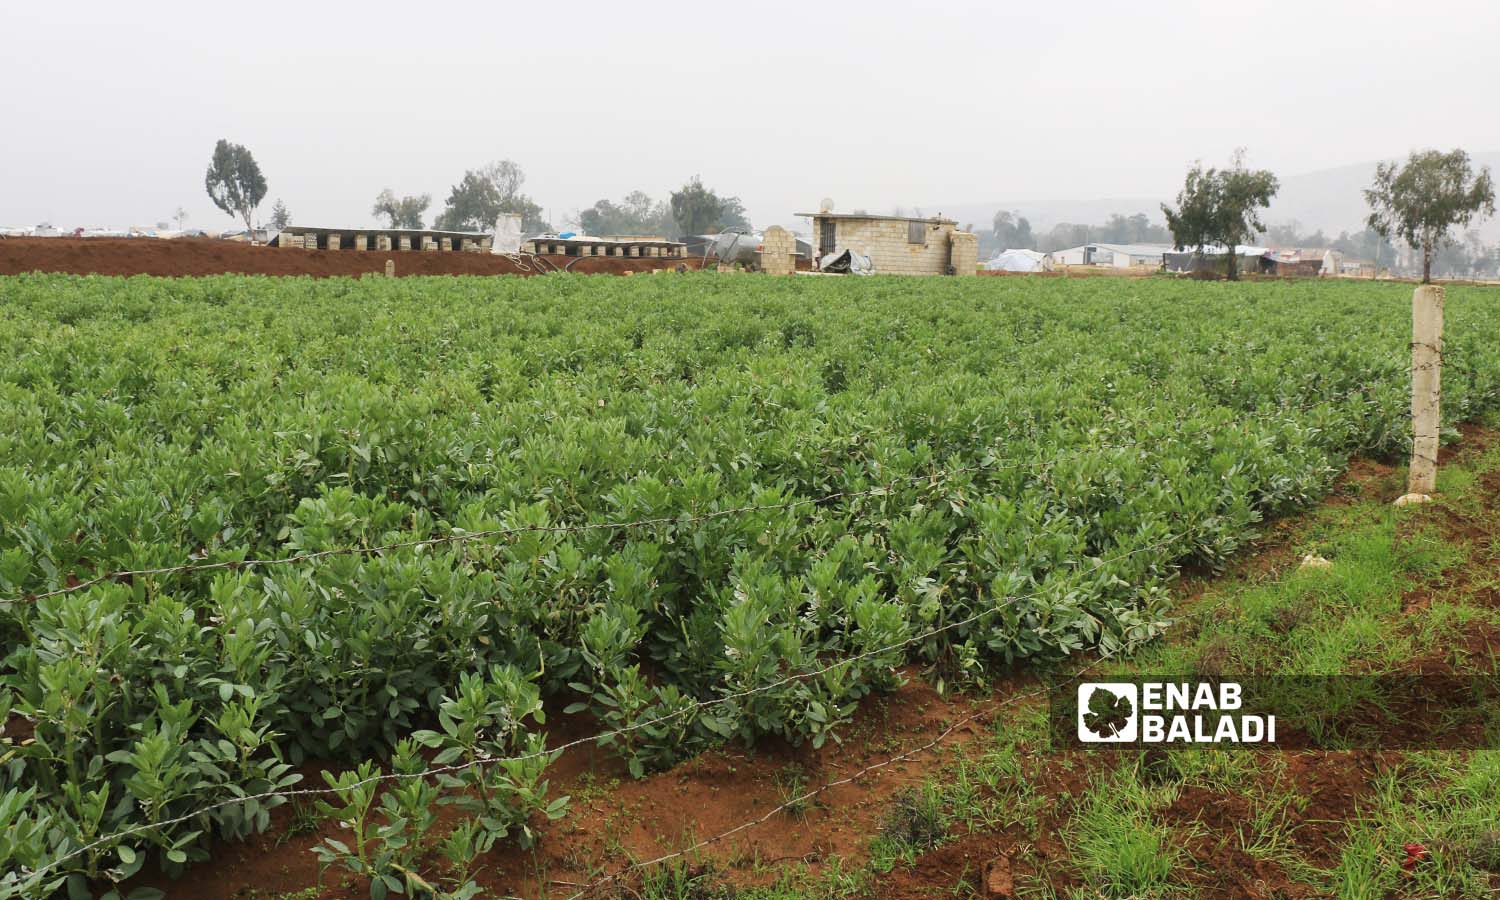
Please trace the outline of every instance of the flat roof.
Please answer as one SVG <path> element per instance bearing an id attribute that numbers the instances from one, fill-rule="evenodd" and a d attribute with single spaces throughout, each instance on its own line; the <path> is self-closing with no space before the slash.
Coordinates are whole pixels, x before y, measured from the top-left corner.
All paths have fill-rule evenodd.
<path id="1" fill-rule="evenodd" d="M 1099 247 L 1131 255 L 1149 256 L 1162 254 L 1173 250 L 1173 246 L 1169 244 L 1130 244 L 1100 243 L 1096 242 L 1093 246 Z"/>
<path id="2" fill-rule="evenodd" d="M 673 241 L 663 238 L 632 238 L 608 237 L 585 235 L 576 235 L 566 238 L 551 234 L 542 234 L 523 238 L 523 242 L 574 244 L 603 244 L 637 246 L 646 245 L 677 246 L 685 246 L 685 242 Z"/>
<path id="3" fill-rule="evenodd" d="M 937 224 L 949 224 L 956 225 L 957 221 L 940 216 L 924 217 L 917 217 L 882 215 L 873 215 L 860 213 L 804 212 L 794 214 L 799 217 L 820 218 L 876 220 L 918 222 Z"/>
<path id="4" fill-rule="evenodd" d="M 1227 255 L 1226 249 L 1223 245 L 1210 243 L 1200 246 L 1187 245 L 1180 251 L 1173 249 L 1166 252 L 1175 255 L 1189 255 L 1199 253 L 1205 256 L 1218 256 Z M 1263 256 L 1269 248 L 1244 245 L 1235 245 L 1235 256 Z"/>
<path id="5" fill-rule="evenodd" d="M 1054 253 L 1066 253 L 1094 248 L 1105 249 L 1130 255 L 1151 256 L 1174 251 L 1171 244 L 1121 244 L 1101 242 L 1089 242 L 1091 243 L 1050 251 Z"/>
<path id="6" fill-rule="evenodd" d="M 490 232 L 453 231 L 433 229 L 412 229 L 379 227 L 348 227 L 306 226 L 293 223 L 288 225 L 276 233 L 284 232 L 293 234 L 312 233 L 326 234 L 331 233 L 374 233 L 404 235 L 438 235 L 470 238 L 491 236 Z"/>

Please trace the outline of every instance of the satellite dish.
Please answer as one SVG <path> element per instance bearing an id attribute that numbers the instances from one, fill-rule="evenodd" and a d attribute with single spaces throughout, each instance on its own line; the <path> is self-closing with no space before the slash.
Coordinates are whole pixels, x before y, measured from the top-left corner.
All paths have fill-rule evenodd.
<path id="1" fill-rule="evenodd" d="M 824 197 L 820 203 L 820 212 L 827 213 L 831 213 L 834 209 L 834 202 L 832 198 Z"/>

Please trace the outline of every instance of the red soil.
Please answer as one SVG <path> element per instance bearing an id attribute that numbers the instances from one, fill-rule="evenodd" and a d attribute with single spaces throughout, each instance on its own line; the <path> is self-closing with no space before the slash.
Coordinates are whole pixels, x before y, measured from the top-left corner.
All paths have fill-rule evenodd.
<path id="1" fill-rule="evenodd" d="M 568 271 L 584 274 L 627 274 L 686 265 L 691 268 L 701 267 L 701 259 L 640 259 L 546 256 L 543 262 L 524 266 L 503 255 L 455 252 L 320 250 L 280 249 L 212 239 L 138 239 L 0 238 L 0 276 L 33 272 L 112 275 L 194 276 L 229 274 L 328 277 L 384 273 L 386 260 L 394 260 L 397 275 L 527 275 L 571 265 Z"/>
<path id="2" fill-rule="evenodd" d="M 543 835 L 536 855 L 510 847 L 488 855 L 478 881 L 495 896 L 566 897 L 602 873 L 621 871 L 634 859 L 647 859 L 727 830 L 783 804 L 791 775 L 798 773 L 805 792 L 928 741 L 977 707 L 973 698 L 942 698 L 913 670 L 906 685 L 891 696 L 866 700 L 854 727 L 818 751 L 768 740 L 752 750 L 735 744 L 705 753 L 670 770 L 635 782 L 615 755 L 587 746 L 568 751 L 548 771 L 552 797 L 570 793 L 574 800 L 567 817 L 556 823 L 533 822 Z M 757 860 L 773 870 L 800 861 L 817 867 L 831 857 L 858 858 L 895 792 L 923 780 L 936 749 L 818 795 L 801 815 L 785 812 L 704 850 L 716 870 L 733 872 L 733 880 L 748 884 L 768 879 L 749 870 Z M 317 863 L 310 849 L 324 837 L 345 838 L 334 823 L 325 823 L 314 833 L 288 837 L 289 806 L 274 813 L 272 830 L 242 843 L 215 842 L 210 861 L 193 866 L 176 882 L 149 874 L 131 885 L 148 884 L 177 895 L 204 898 L 243 898 L 251 887 L 263 892 L 296 891 L 318 882 Z M 368 897 L 367 885 L 331 870 L 324 875 L 320 900 Z M 583 717 L 564 717 L 550 738 L 554 745 L 598 731 L 599 726 Z M 982 726 L 976 723 L 956 731 L 944 746 L 964 747 Z M 638 879 L 633 875 L 618 883 L 601 885 L 590 897 L 612 897 Z M 436 834 L 444 833 L 460 816 L 441 806 Z M 315 766 L 304 767 L 304 787 L 323 787 Z M 1003 701 L 1014 684 L 994 695 Z"/>

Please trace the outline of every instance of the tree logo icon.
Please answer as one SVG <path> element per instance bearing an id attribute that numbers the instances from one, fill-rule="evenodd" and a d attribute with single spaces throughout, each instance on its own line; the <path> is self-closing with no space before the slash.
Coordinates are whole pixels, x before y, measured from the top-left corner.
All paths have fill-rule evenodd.
<path id="1" fill-rule="evenodd" d="M 1138 732 L 1138 690 L 1134 683 L 1082 683 L 1078 690 L 1077 733 L 1080 741 L 1091 743 L 1106 742 L 1127 743 L 1136 741 Z"/>

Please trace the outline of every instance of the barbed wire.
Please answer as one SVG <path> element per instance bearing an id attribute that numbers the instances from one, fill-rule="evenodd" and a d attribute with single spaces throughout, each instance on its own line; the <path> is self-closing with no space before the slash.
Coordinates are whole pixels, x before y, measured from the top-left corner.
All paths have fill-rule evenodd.
<path id="1" fill-rule="evenodd" d="M 946 728 L 933 739 L 880 762 L 867 765 L 851 775 L 824 784 L 810 791 L 786 801 L 763 814 L 685 848 L 632 864 L 616 872 L 594 879 L 566 900 L 579 900 L 598 888 L 617 881 L 635 872 L 684 857 L 768 821 L 779 813 L 802 805 L 831 789 L 855 782 L 875 772 L 935 748 L 965 726 L 980 719 L 997 715 L 1001 709 L 1018 702 L 1054 691 L 1079 679 L 1111 658 L 1119 651 L 1105 652 L 1063 681 L 1011 696 L 963 717 Z M 1121 651 L 1128 652 L 1146 642 L 1138 641 L 1121 647 Z"/>
<path id="2" fill-rule="evenodd" d="M 460 772 L 471 768 L 537 759 L 674 720 L 686 715 L 774 690 L 792 683 L 817 677 L 844 666 L 901 649 L 968 624 L 1022 602 L 1043 596 L 1037 591 L 1007 598 L 994 606 L 895 643 L 840 659 L 814 670 L 795 674 L 772 682 L 695 703 L 659 717 L 586 737 L 574 739 L 554 747 L 508 757 L 480 757 L 466 762 L 430 767 L 415 773 L 389 772 L 371 776 L 337 787 L 280 789 L 229 798 L 168 819 L 131 827 L 94 840 L 34 870 L 27 877 L 26 885 L 35 886 L 49 872 L 93 850 L 113 844 L 134 835 L 182 824 L 228 807 L 278 798 L 295 798 L 341 794 L 372 784 L 425 778 Z M 1148 551 L 1163 548 L 1194 533 L 1191 529 L 1111 557 L 1099 557 L 1081 574 L 1089 574 L 1109 565 Z"/>
<path id="3" fill-rule="evenodd" d="M 983 471 L 1003 471 L 1038 462 L 1035 455 L 998 464 L 992 462 L 907 475 L 867 489 L 839 491 L 772 504 L 754 504 L 697 514 L 654 517 L 636 520 L 564 525 L 536 525 L 449 534 L 367 547 L 343 547 L 273 558 L 222 561 L 110 572 L 57 590 L 0 600 L 1 605 L 74 593 L 108 581 L 147 576 L 285 565 L 341 556 L 378 554 L 401 550 L 531 534 L 573 533 L 670 525 L 689 525 L 731 516 L 825 504 L 835 500 L 884 495 L 900 484 L 927 482 L 934 485 L 958 475 Z M 1040 591 L 1006 599 L 992 607 L 894 643 L 840 659 L 819 668 L 693 704 L 652 719 L 567 742 L 556 747 L 509 757 L 482 757 L 463 763 L 431 767 L 416 773 L 384 773 L 335 788 L 293 788 L 233 797 L 167 820 L 139 825 L 96 839 L 30 872 L 24 886 L 35 886 L 48 873 L 88 852 L 138 834 L 178 825 L 231 806 L 273 799 L 338 794 L 373 783 L 429 777 L 458 772 L 474 767 L 529 760 L 606 740 L 828 673 L 840 667 L 899 650 L 979 620 L 1021 602 L 1041 596 Z M 1112 557 L 1097 558 L 1083 574 L 1194 535 L 1194 528 Z M 1132 449 L 1160 440 L 1084 446 L 1042 462 L 1045 469 L 1074 456 Z M 1305 398 L 1310 404 L 1337 402 L 1357 394 L 1366 394 L 1377 385 L 1365 384 L 1334 394 Z M 918 753 L 939 742 L 959 726 L 955 725 L 928 745 L 909 751 L 907 755 Z M 812 795 L 861 776 L 865 772 L 823 787 Z M 731 834 L 769 819 L 769 815 L 733 830 Z M 665 862 L 695 848 L 645 863 Z M 900 760 L 896 757 L 870 769 Z"/>

